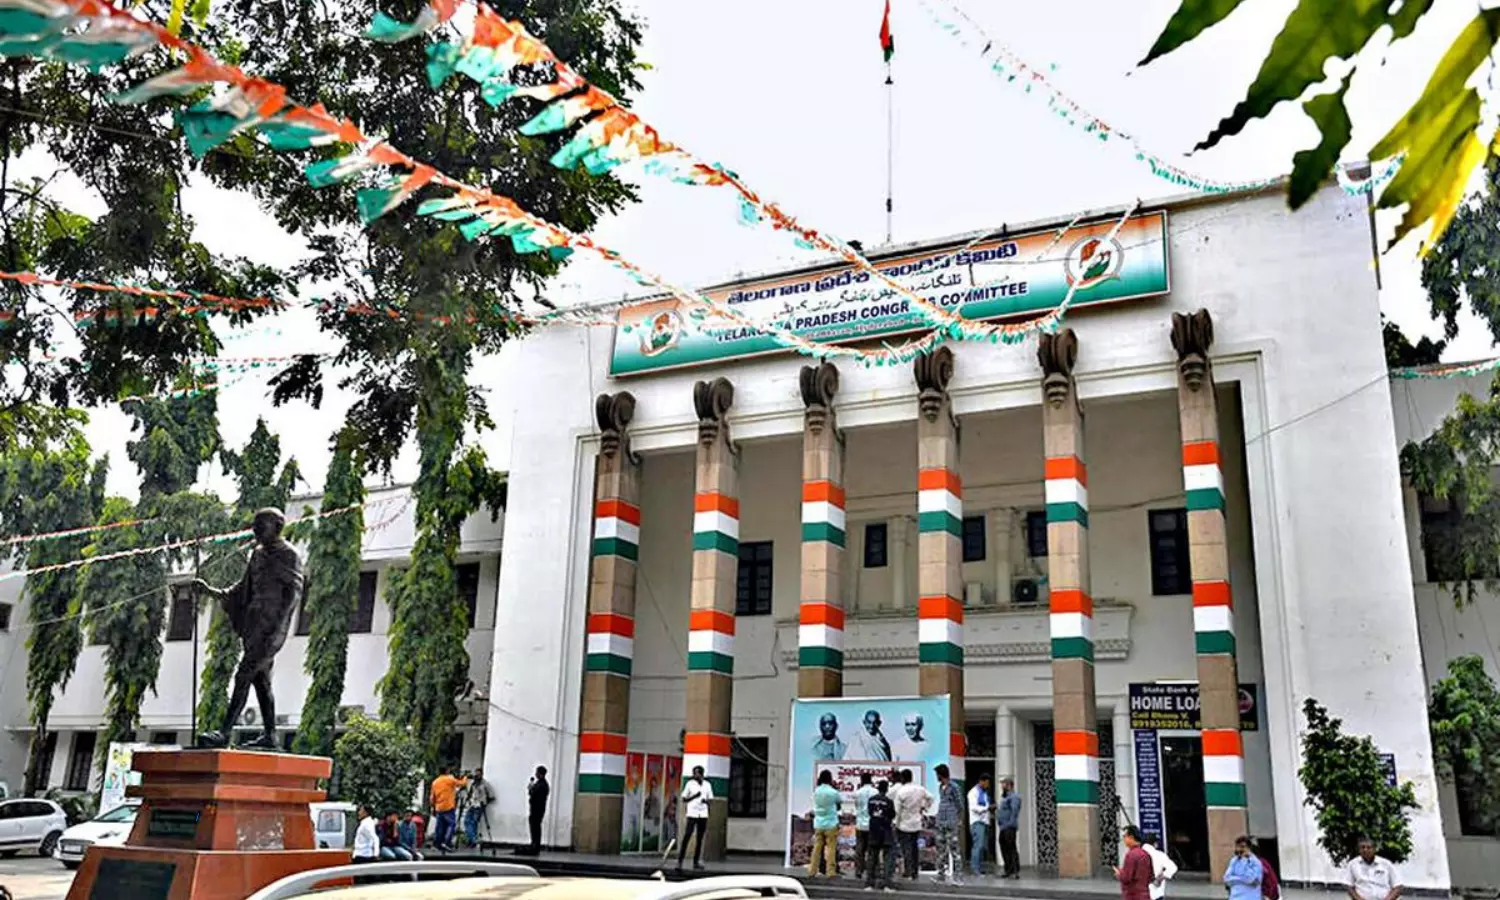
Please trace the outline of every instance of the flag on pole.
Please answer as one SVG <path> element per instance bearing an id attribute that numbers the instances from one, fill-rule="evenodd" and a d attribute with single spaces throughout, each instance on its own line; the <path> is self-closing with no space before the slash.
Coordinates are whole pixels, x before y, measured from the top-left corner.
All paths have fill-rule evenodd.
<path id="1" fill-rule="evenodd" d="M 885 63 L 890 63 L 894 53 L 894 43 L 890 23 L 890 0 L 885 0 L 884 13 L 879 35 Z"/>

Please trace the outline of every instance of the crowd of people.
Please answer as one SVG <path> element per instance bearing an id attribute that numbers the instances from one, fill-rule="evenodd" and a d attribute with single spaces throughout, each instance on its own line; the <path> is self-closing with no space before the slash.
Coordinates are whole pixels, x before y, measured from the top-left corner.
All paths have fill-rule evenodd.
<path id="1" fill-rule="evenodd" d="M 430 819 L 419 809 L 375 811 L 363 804 L 358 809 L 352 856 L 355 862 L 421 860 L 428 849 L 440 853 L 456 852 L 461 840 L 469 847 L 479 847 L 481 826 L 486 822 L 486 810 L 496 797 L 481 768 L 468 775 L 456 774 L 444 765 L 428 790 Z M 546 770 L 538 770 L 543 777 Z"/>

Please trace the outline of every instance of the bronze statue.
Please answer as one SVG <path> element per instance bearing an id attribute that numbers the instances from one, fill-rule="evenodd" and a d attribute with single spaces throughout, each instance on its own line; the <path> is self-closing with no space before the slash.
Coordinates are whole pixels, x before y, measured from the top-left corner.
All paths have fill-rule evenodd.
<path id="1" fill-rule="evenodd" d="M 263 735 L 245 746 L 257 749 L 278 750 L 275 709 L 272 688 L 272 668 L 275 656 L 287 637 L 290 620 L 303 591 L 302 567 L 296 550 L 280 536 L 286 519 L 279 509 L 265 508 L 255 513 L 253 529 L 258 545 L 251 554 L 244 574 L 236 585 L 226 589 L 213 587 L 200 579 L 195 581 L 196 590 L 218 598 L 243 646 L 227 713 L 221 728 L 198 735 L 198 748 L 221 748 L 227 746 L 235 724 L 246 705 L 250 688 L 254 686 L 261 714 Z"/>

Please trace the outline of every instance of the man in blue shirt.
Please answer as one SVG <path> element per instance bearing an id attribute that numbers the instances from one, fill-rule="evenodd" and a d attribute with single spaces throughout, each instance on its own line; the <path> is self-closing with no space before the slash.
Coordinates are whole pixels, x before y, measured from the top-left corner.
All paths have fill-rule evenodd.
<path id="1" fill-rule="evenodd" d="M 1229 890 L 1229 900 L 1261 900 L 1261 892 L 1262 868 L 1260 860 L 1251 852 L 1249 836 L 1240 836 L 1235 843 L 1235 854 L 1231 859 L 1222 880 Z"/>
<path id="2" fill-rule="evenodd" d="M 1017 844 L 1017 835 L 1022 804 L 1021 797 L 1016 793 L 1013 780 L 1008 777 L 1001 781 L 1001 796 L 996 806 L 996 825 L 1003 864 L 1003 878 L 1019 878 L 1020 865 Z"/>
<path id="3" fill-rule="evenodd" d="M 962 791 L 950 775 L 950 770 L 946 764 L 939 764 L 934 769 L 939 781 L 938 804 L 936 819 L 935 846 L 937 857 L 937 872 L 935 878 L 937 882 L 948 881 L 955 885 L 962 884 L 959 873 L 962 866 L 959 830 L 961 826 L 965 801 Z"/>
<path id="4" fill-rule="evenodd" d="M 817 876 L 820 855 L 825 858 L 827 877 L 838 877 L 837 851 L 839 824 L 839 807 L 842 796 L 833 783 L 832 773 L 826 769 L 819 773 L 817 785 L 813 793 L 813 818 L 814 838 L 808 868 L 809 876 Z"/>

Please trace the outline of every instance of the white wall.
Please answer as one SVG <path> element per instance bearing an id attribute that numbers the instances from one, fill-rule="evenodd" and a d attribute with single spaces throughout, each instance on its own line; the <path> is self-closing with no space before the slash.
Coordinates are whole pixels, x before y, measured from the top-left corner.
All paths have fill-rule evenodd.
<path id="1" fill-rule="evenodd" d="M 1424 712 L 1425 697 L 1409 566 L 1405 545 L 1390 393 L 1386 385 L 1367 205 L 1330 186 L 1293 216 L 1276 193 L 1176 207 L 1170 221 L 1173 292 L 1163 298 L 1074 312 L 1067 321 L 1080 335 L 1079 391 L 1092 410 L 1105 398 L 1173 390 L 1176 358 L 1169 344 L 1170 312 L 1208 308 L 1215 318 L 1215 369 L 1222 384 L 1238 383 L 1243 406 L 1252 552 L 1238 563 L 1236 591 L 1254 579 L 1263 661 L 1275 818 L 1285 874 L 1290 880 L 1327 881 L 1338 875 L 1316 847 L 1316 827 L 1296 779 L 1302 699 L 1315 696 L 1348 724 L 1397 754 L 1399 775 L 1415 782 L 1422 808 L 1414 817 L 1415 858 L 1404 869 L 1409 886 L 1447 888 L 1449 879 Z M 516 366 L 521 378 L 548 390 L 515 392 L 511 518 L 502 593 L 547 601 L 506 608 L 496 649 L 495 700 L 511 712 L 503 729 L 492 716 L 489 761 L 522 764 L 551 759 L 559 777 L 548 841 L 569 842 L 586 588 L 593 435 L 591 397 L 602 390 L 630 389 L 638 399 L 635 446 L 642 451 L 686 451 L 696 438 L 690 388 L 697 379 L 725 374 L 737 387 L 731 428 L 740 441 L 796 436 L 802 429 L 796 377 L 805 360 L 788 354 L 614 382 L 606 376 L 612 334 L 598 329 L 550 329 L 526 339 Z M 953 407 L 961 417 L 1040 404 L 1039 375 L 1032 344 L 1020 346 L 958 345 Z M 909 368 L 842 366 L 839 423 L 857 437 L 862 427 L 913 421 L 916 391 Z M 1089 462 L 1105 485 L 1106 457 L 1134 453 L 1129 442 L 1092 447 Z M 502 827 L 515 839 L 524 834 L 522 802 L 505 797 Z M 1096 593 L 1129 589 L 1099 582 Z M 643 533 L 657 526 L 644 512 Z"/>

